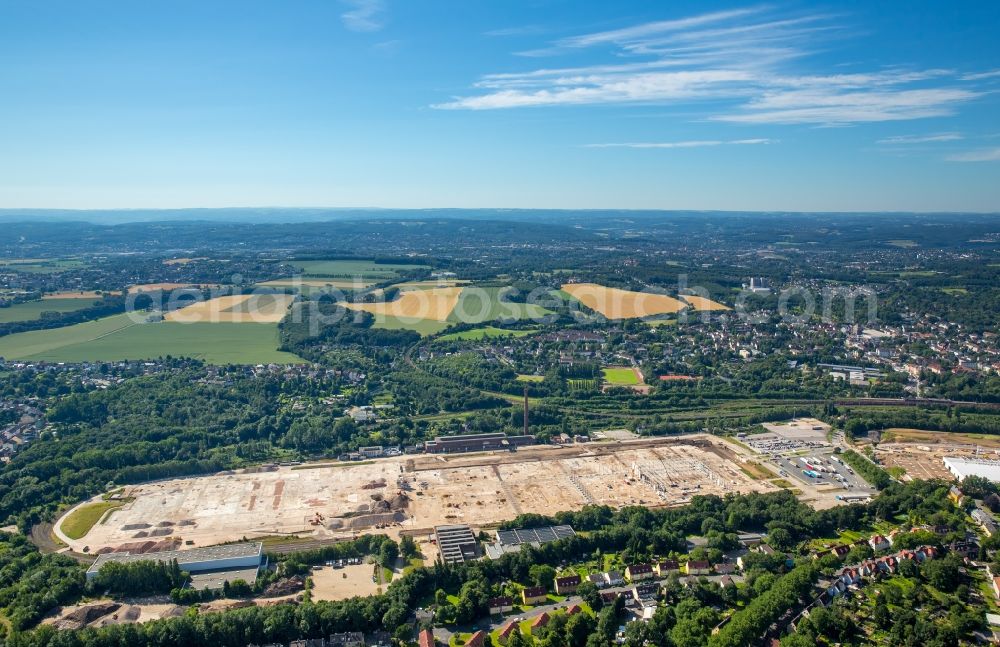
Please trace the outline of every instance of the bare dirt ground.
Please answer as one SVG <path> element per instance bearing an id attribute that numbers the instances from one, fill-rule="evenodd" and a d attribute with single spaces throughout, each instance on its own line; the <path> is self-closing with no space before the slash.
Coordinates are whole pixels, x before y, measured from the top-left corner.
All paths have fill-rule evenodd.
<path id="1" fill-rule="evenodd" d="M 961 450 L 940 448 L 908 443 L 881 443 L 876 450 L 876 454 L 885 466 L 903 468 L 908 476 L 915 479 L 943 479 L 949 481 L 953 480 L 953 476 L 944 465 L 943 458 L 947 456 L 965 456 L 970 457 L 974 455 L 974 450 L 968 449 Z"/>
<path id="2" fill-rule="evenodd" d="M 317 540 L 349 537 L 368 532 L 417 531 L 448 523 L 467 523 L 476 527 L 490 526 L 525 512 L 546 513 L 577 509 L 589 503 L 617 506 L 640 504 L 655 506 L 683 504 L 694 495 L 776 490 L 776 486 L 750 477 L 741 470 L 732 448 L 707 435 L 587 444 L 564 447 L 541 446 L 510 452 L 388 458 L 364 463 L 290 467 L 160 481 L 128 487 L 125 494 L 133 500 L 112 513 L 80 540 L 65 540 L 77 551 L 88 545 L 91 553 L 105 547 L 178 538 L 184 547 L 210 545 L 241 539 L 295 534 Z"/>
<path id="3" fill-rule="evenodd" d="M 313 599 L 317 601 L 326 600 L 332 601 L 346 599 L 352 597 L 374 595 L 380 593 L 380 587 L 373 579 L 374 564 L 363 564 L 334 568 L 325 566 L 321 569 L 312 571 L 311 575 L 313 583 L 312 594 Z"/>

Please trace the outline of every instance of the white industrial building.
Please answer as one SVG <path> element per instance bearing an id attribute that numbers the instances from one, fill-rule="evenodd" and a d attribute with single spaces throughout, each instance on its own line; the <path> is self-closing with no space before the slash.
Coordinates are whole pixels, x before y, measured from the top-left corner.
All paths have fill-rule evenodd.
<path id="1" fill-rule="evenodd" d="M 87 581 L 93 579 L 103 565 L 112 562 L 159 561 L 168 563 L 176 560 L 181 570 L 191 574 L 193 588 L 219 588 L 225 580 L 232 582 L 239 578 L 251 583 L 256 579 L 258 570 L 265 558 L 261 541 L 254 543 L 241 543 L 191 549 L 148 553 L 117 552 L 101 554 L 86 572 Z"/>
<path id="2" fill-rule="evenodd" d="M 967 476 L 978 476 L 983 477 L 993 482 L 1000 482 L 1000 461 L 975 458 L 945 457 L 943 460 L 945 467 L 960 481 L 964 480 Z"/>

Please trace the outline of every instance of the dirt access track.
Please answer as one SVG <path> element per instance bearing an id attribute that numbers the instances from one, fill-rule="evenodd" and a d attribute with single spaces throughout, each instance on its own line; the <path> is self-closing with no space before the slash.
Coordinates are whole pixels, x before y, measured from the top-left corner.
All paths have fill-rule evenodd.
<path id="1" fill-rule="evenodd" d="M 695 495 L 777 490 L 776 486 L 752 478 L 739 468 L 740 457 L 723 441 L 700 434 L 691 436 L 580 444 L 566 447 L 542 446 L 523 448 L 515 452 L 405 456 L 355 463 L 310 464 L 160 481 L 127 487 L 124 494 L 132 500 L 104 517 L 80 540 L 71 540 L 62 533 L 58 521 L 54 532 L 77 552 L 88 546 L 90 552 L 131 544 L 134 550 L 172 537 L 185 547 L 210 545 L 247 538 L 294 534 L 319 539 L 349 537 L 368 532 L 381 532 L 396 536 L 448 523 L 466 523 L 482 529 L 526 512 L 543 513 L 579 509 L 586 504 L 667 506 L 682 504 Z"/>

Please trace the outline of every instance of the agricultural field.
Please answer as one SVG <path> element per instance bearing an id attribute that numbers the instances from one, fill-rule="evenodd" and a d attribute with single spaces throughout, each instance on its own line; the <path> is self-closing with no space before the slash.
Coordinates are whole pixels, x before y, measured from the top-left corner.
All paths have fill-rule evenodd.
<path id="1" fill-rule="evenodd" d="M 447 287 L 424 290 L 413 290 L 401 291 L 397 299 L 388 302 L 374 303 L 345 303 L 344 306 L 353 310 L 360 310 L 374 314 L 377 323 L 386 318 L 394 318 L 403 323 L 411 322 L 415 324 L 421 321 L 428 320 L 441 323 L 447 322 L 452 311 L 457 303 L 463 287 Z"/>
<path id="2" fill-rule="evenodd" d="M 187 323 L 278 323 L 283 319 L 295 297 L 291 295 L 281 294 L 248 294 L 224 296 L 197 302 L 166 314 L 165 321 Z"/>
<path id="3" fill-rule="evenodd" d="M 669 296 L 657 294 L 637 292 L 607 287 L 591 283 L 563 284 L 562 290 L 589 308 L 609 319 L 625 319 L 675 313 L 685 308 L 685 303 Z"/>
<path id="4" fill-rule="evenodd" d="M 388 316 L 378 317 L 372 327 L 377 329 L 394 330 L 411 330 L 423 336 L 428 336 L 437 334 L 448 328 L 451 324 L 447 322 L 432 320 L 434 319 L 416 319 L 404 318 Z"/>
<path id="5" fill-rule="evenodd" d="M 491 326 L 482 327 L 444 335 L 439 338 L 442 341 L 452 341 L 456 340 L 467 341 L 477 341 L 485 339 L 495 339 L 527 336 L 536 332 L 529 330 L 507 330 Z"/>
<path id="6" fill-rule="evenodd" d="M 288 262 L 306 277 L 321 277 L 351 279 L 355 278 L 370 279 L 377 282 L 394 278 L 400 275 L 400 272 L 426 268 L 428 266 L 416 264 L 384 264 L 366 260 L 293 260 Z"/>
<path id="7" fill-rule="evenodd" d="M 465 323 L 482 323 L 499 320 L 540 319 L 552 312 L 538 305 L 505 301 L 502 295 L 511 289 L 507 287 L 468 287 L 463 290 L 459 300 L 450 316 L 450 321 Z"/>
<path id="8" fill-rule="evenodd" d="M 711 311 L 730 310 L 729 307 L 705 297 L 692 295 L 681 295 L 681 298 L 691 306 L 695 311 Z"/>
<path id="9" fill-rule="evenodd" d="M 67 541 L 74 549 L 117 546 L 160 533 L 200 546 L 248 538 L 294 533 L 317 539 L 332 539 L 367 532 L 385 532 L 396 537 L 400 531 L 429 528 L 444 523 L 468 523 L 476 527 L 494 524 L 522 513 L 578 509 L 586 504 L 666 506 L 688 501 L 695 495 L 775 491 L 779 488 L 746 475 L 732 449 L 711 436 L 699 435 L 676 438 L 658 438 L 568 447 L 538 446 L 507 452 L 389 458 L 362 463 L 318 464 L 307 469 L 288 467 L 157 481 L 124 488 L 129 501 L 80 538 Z"/>
<path id="10" fill-rule="evenodd" d="M 39 274 L 48 274 L 85 267 L 87 264 L 82 260 L 74 258 L 64 259 L 47 259 L 34 258 L 30 259 L 4 259 L 0 260 L 0 267 L 4 267 L 21 272 Z"/>
<path id="11" fill-rule="evenodd" d="M 94 300 L 82 298 L 54 298 L 21 303 L 8 307 L 0 308 L 0 323 L 4 323 L 28 321 L 39 319 L 43 313 L 48 312 L 65 313 L 72 312 L 90 307 Z"/>
<path id="12" fill-rule="evenodd" d="M 277 324 L 201 323 L 182 324 L 169 322 L 149 323 L 135 323 L 126 315 L 118 315 L 62 328 L 26 332 L 0 337 L 0 356 L 10 360 L 41 360 L 55 362 L 70 362 L 154 359 L 162 356 L 191 357 L 213 364 L 244 363 L 296 363 L 302 361 L 294 355 L 276 350 L 279 344 Z"/>
<path id="13" fill-rule="evenodd" d="M 186 265 L 196 261 L 207 260 L 207 257 L 179 257 L 181 258 L 168 259 L 163 261 L 163 264 L 168 266 L 175 265 Z"/>
<path id="14" fill-rule="evenodd" d="M 119 296 L 122 292 L 116 291 L 103 292 L 91 290 L 85 291 L 62 291 L 50 293 L 42 296 L 42 300 L 67 299 L 83 299 L 96 300 L 101 298 L 106 295 L 111 296 Z"/>
<path id="15" fill-rule="evenodd" d="M 361 279 L 354 280 L 336 279 L 312 279 L 297 277 L 296 278 L 271 280 L 256 284 L 261 287 L 278 288 L 296 288 L 307 294 L 315 291 L 319 291 L 325 288 L 343 290 L 363 290 L 373 285 L 376 281 Z"/>
<path id="16" fill-rule="evenodd" d="M 127 291 L 131 294 L 145 293 L 163 291 L 169 291 L 177 289 L 190 288 L 199 289 L 213 286 L 200 285 L 189 283 L 163 282 L 157 283 L 141 284 L 130 286 Z"/>

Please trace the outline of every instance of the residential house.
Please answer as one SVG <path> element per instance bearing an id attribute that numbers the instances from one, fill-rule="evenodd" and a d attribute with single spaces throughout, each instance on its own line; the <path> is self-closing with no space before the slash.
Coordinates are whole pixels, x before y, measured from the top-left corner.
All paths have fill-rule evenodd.
<path id="1" fill-rule="evenodd" d="M 948 545 L 949 552 L 953 552 L 961 556 L 966 559 L 978 559 L 980 547 L 978 542 L 974 540 L 969 541 L 956 541 Z"/>
<path id="2" fill-rule="evenodd" d="M 330 635 L 327 642 L 330 647 L 365 647 L 364 635 L 360 632 L 346 632 Z"/>
<path id="3" fill-rule="evenodd" d="M 332 647 L 365 647 L 365 635 L 359 631 L 349 631 L 341 634 L 332 634 L 326 643 Z"/>
<path id="4" fill-rule="evenodd" d="M 624 573 L 631 583 L 632 582 L 640 581 L 650 579 L 654 577 L 654 573 L 652 565 L 645 563 L 640 564 L 635 564 L 627 566 Z"/>
<path id="5" fill-rule="evenodd" d="M 716 574 L 725 575 L 729 575 L 735 573 L 735 564 L 726 562 L 728 563 L 722 563 L 716 564 L 713 568 Z"/>
<path id="6" fill-rule="evenodd" d="M 502 641 L 506 641 L 514 632 L 519 631 L 519 627 L 517 622 L 513 622 L 508 623 L 505 627 L 498 632 L 498 639 Z"/>
<path id="7" fill-rule="evenodd" d="M 435 638 L 432 629 L 427 628 L 420 631 L 418 638 L 418 643 L 419 647 L 435 647 Z"/>
<path id="8" fill-rule="evenodd" d="M 632 590 L 632 594 L 635 600 L 640 602 L 655 599 L 659 591 L 659 584 L 652 582 L 644 582 L 636 585 Z"/>
<path id="9" fill-rule="evenodd" d="M 587 576 L 588 581 L 595 585 L 595 587 L 599 589 L 604 588 L 607 584 L 604 577 L 604 574 L 599 573 L 595 573 Z"/>
<path id="10" fill-rule="evenodd" d="M 485 644 L 486 636 L 486 632 L 483 630 L 479 630 L 474 633 L 468 640 L 465 645 L 467 647 L 481 647 Z M 515 623 L 511 623 L 512 626 Z"/>
<path id="11" fill-rule="evenodd" d="M 522 591 L 522 600 L 525 605 L 535 605 L 547 601 L 547 589 L 543 586 L 537 586 L 535 587 L 525 587 Z"/>
<path id="12" fill-rule="evenodd" d="M 621 573 L 614 571 L 609 571 L 604 574 L 604 578 L 607 586 L 619 586 L 623 585 L 625 581 Z"/>
<path id="13" fill-rule="evenodd" d="M 835 557 L 840 558 L 844 558 L 851 550 L 849 546 L 843 545 L 837 545 L 830 549 L 829 554 Z"/>
<path id="14" fill-rule="evenodd" d="M 513 611 L 513 599 L 506 596 L 491 598 L 488 602 L 488 604 L 490 615 L 500 615 Z"/>
<path id="15" fill-rule="evenodd" d="M 566 615 L 574 615 L 582 611 L 582 608 L 577 604 L 573 604 L 566 608 Z"/>
<path id="16" fill-rule="evenodd" d="M 612 604 L 618 597 L 621 597 L 622 593 L 617 591 L 605 591 L 600 594 L 602 601 L 604 605 Z"/>
<path id="17" fill-rule="evenodd" d="M 711 570 L 711 566 L 708 561 L 700 560 L 689 560 L 684 567 L 683 572 L 689 575 L 702 575 L 709 574 Z"/>
<path id="18" fill-rule="evenodd" d="M 532 630 L 538 629 L 546 626 L 550 620 L 550 616 L 546 612 L 542 612 L 532 623 L 531 626 Z"/>
<path id="19" fill-rule="evenodd" d="M 877 552 L 888 550 L 892 545 L 890 540 L 886 537 L 877 533 L 871 537 L 868 542 L 872 549 Z"/>
<path id="20" fill-rule="evenodd" d="M 679 563 L 675 560 L 661 560 L 654 565 L 654 569 L 657 575 L 662 578 L 665 577 L 671 573 L 679 571 Z"/>
<path id="21" fill-rule="evenodd" d="M 570 595 L 576 592 L 581 582 L 581 578 L 578 574 L 569 576 L 559 577 L 555 578 L 555 590 L 558 595 Z"/>

